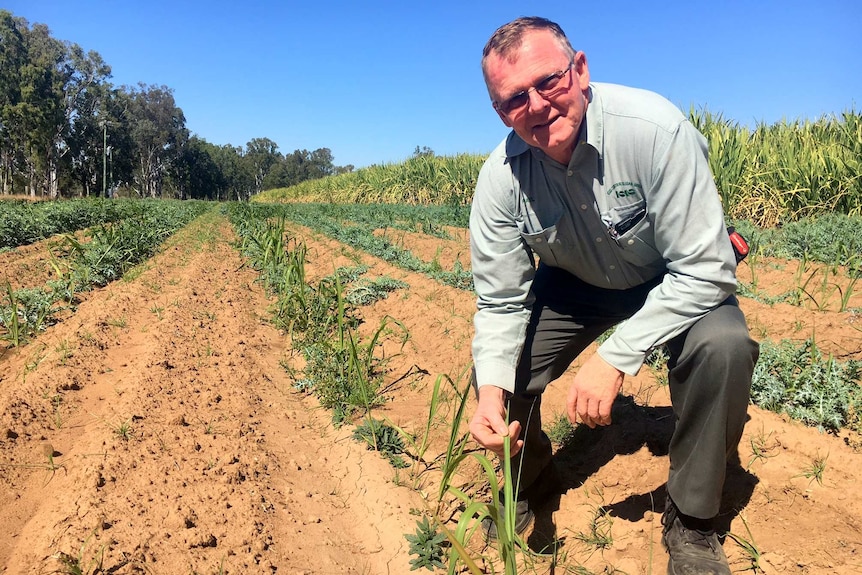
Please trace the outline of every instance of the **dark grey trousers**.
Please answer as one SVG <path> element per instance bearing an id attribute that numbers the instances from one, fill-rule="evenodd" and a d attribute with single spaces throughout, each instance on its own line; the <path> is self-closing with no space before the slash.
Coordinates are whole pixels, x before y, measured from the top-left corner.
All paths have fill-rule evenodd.
<path id="1" fill-rule="evenodd" d="M 706 519 L 714 517 L 719 510 L 728 456 L 735 451 L 742 435 L 749 398 L 752 374 L 760 346 L 750 338 L 746 322 L 734 295 L 669 343 L 668 379 L 676 424 L 669 448 L 670 468 L 668 483 L 668 494 L 683 514 Z M 549 383 L 558 378 L 586 347 L 608 329 L 631 316 L 641 307 L 648 293 L 661 279 L 627 290 L 608 290 L 589 285 L 560 269 L 540 265 L 533 286 L 536 299 L 524 349 L 516 377 L 516 390 L 509 400 L 510 420 L 519 420 L 524 430 L 524 448 L 513 461 L 512 470 L 521 469 L 519 488 L 523 492 L 535 481 L 552 457 L 551 443 L 541 428 L 541 394 Z"/>

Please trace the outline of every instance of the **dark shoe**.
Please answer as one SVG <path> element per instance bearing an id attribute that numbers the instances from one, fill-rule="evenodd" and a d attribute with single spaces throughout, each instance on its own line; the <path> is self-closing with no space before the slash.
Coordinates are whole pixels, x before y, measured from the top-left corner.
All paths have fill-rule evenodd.
<path id="1" fill-rule="evenodd" d="M 687 521 L 689 526 L 684 525 L 683 518 L 669 497 L 662 519 L 663 531 L 662 542 L 669 554 L 669 559 L 667 571 L 668 575 L 731 575 L 727 559 L 715 530 L 707 526 L 705 521 L 695 520 L 701 525 L 694 526 L 692 521 Z"/>
<path id="2" fill-rule="evenodd" d="M 528 500 L 516 500 L 515 517 L 515 533 L 519 535 L 525 531 L 533 521 L 535 516 L 529 505 Z M 497 539 L 498 533 L 497 524 L 489 517 L 482 519 L 482 526 L 487 541 L 493 541 Z M 498 516 L 502 522 L 505 515 L 505 509 L 502 503 L 498 510 Z"/>
<path id="3" fill-rule="evenodd" d="M 515 511 L 515 533 L 520 535 L 529 527 L 535 516 L 533 508 L 541 506 L 545 501 L 554 495 L 560 493 L 562 483 L 556 465 L 552 462 L 545 467 L 535 482 L 528 488 L 519 493 Z M 490 517 L 486 517 L 482 522 L 484 532 L 487 540 L 497 540 L 497 526 Z M 505 511 L 501 504 L 500 514 L 501 522 Z"/>

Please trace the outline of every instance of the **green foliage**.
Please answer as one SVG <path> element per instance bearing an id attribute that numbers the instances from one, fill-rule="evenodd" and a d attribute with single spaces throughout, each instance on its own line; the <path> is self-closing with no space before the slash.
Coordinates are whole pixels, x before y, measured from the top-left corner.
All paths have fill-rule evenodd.
<path id="1" fill-rule="evenodd" d="M 342 423 L 358 411 L 365 411 L 373 407 L 378 407 L 386 401 L 378 394 L 381 383 L 379 375 L 374 369 L 373 350 L 368 347 L 358 351 L 335 340 L 323 340 L 308 345 L 302 350 L 307 362 L 304 371 L 307 387 L 315 394 L 322 406 L 333 411 L 333 421 L 337 424 Z M 358 365 L 367 365 L 366 361 L 371 363 L 367 370 L 358 370 Z"/>
<path id="2" fill-rule="evenodd" d="M 739 545 L 745 557 L 749 562 L 749 567 L 752 572 L 756 573 L 762 570 L 760 563 L 762 556 L 762 551 L 755 541 L 752 533 L 745 516 L 741 514 L 739 516 L 745 528 L 747 535 L 745 536 L 731 532 L 727 532 L 727 536 Z"/>
<path id="3" fill-rule="evenodd" d="M 12 291 L 7 281 L 6 288 L 6 301 L 0 308 L 0 324 L 6 331 L 5 338 L 15 346 L 27 339 L 36 335 L 51 323 L 52 309 L 57 299 L 54 293 L 41 288 L 28 288 Z"/>
<path id="4" fill-rule="evenodd" d="M 436 568 L 445 568 L 443 543 L 447 540 L 444 533 L 438 533 L 435 527 L 430 524 L 426 516 L 421 521 L 417 521 L 417 528 L 415 534 L 405 534 L 405 537 L 410 544 L 409 551 L 410 555 L 416 555 L 410 560 L 411 570 L 425 568 L 432 571 Z"/>
<path id="5" fill-rule="evenodd" d="M 727 214 L 732 218 L 749 220 L 762 227 L 773 227 L 805 217 L 836 212 L 849 215 L 862 216 L 862 116 L 854 110 L 845 111 L 839 116 L 823 117 L 815 121 L 783 121 L 770 125 L 761 123 L 751 129 L 704 110 L 690 109 L 689 118 L 708 140 L 710 165 Z"/>
<path id="6" fill-rule="evenodd" d="M 66 575 L 97 575 L 105 572 L 103 569 L 104 555 L 108 544 L 102 544 L 96 549 L 89 548 L 91 540 L 96 536 L 95 530 L 83 541 L 77 554 L 73 555 L 63 552 L 58 552 L 52 556 L 60 563 L 60 570 L 54 572 Z"/>
<path id="7" fill-rule="evenodd" d="M 426 262 L 417 258 L 408 250 L 395 245 L 388 237 L 375 234 L 376 230 L 390 227 L 415 230 L 421 227 L 430 229 L 436 226 L 440 234 L 444 233 L 440 226 L 459 221 L 458 210 L 444 209 L 432 209 L 417 207 L 399 208 L 380 206 L 355 206 L 312 204 L 257 205 L 248 209 L 260 217 L 266 214 L 270 217 L 286 218 L 325 234 L 341 242 L 366 252 L 407 270 L 425 274 L 442 283 L 459 289 L 472 290 L 472 274 L 457 264 L 453 270 L 443 270 L 434 262 Z M 435 214 L 443 219 L 435 220 Z"/>
<path id="8" fill-rule="evenodd" d="M 662 345 L 650 351 L 650 352 L 645 359 L 645 365 L 655 370 L 666 368 L 669 358 L 669 354 L 666 346 Z"/>
<path id="9" fill-rule="evenodd" d="M 201 202 L 126 202 L 126 206 L 134 206 L 135 214 L 112 224 L 102 224 L 88 231 L 91 241 L 81 242 L 71 235 L 65 236 L 65 241 L 70 250 L 68 269 L 59 280 L 51 280 L 46 287 L 27 288 L 13 291 L 7 281 L 4 297 L 0 302 L 0 337 L 9 341 L 14 346 L 19 345 L 52 323 L 54 315 L 65 308 L 56 304 L 62 300 L 73 306 L 75 293 L 106 285 L 119 278 L 133 266 L 152 256 L 166 238 L 210 206 Z M 60 266 L 55 263 L 55 268 L 60 272 Z"/>
<path id="10" fill-rule="evenodd" d="M 802 471 L 801 476 L 808 478 L 811 482 L 816 481 L 819 485 L 823 485 L 823 475 L 826 469 L 826 462 L 829 456 L 821 456 L 819 455 L 814 458 L 809 466 Z"/>
<path id="11" fill-rule="evenodd" d="M 306 361 L 302 376 L 297 379 L 297 388 L 316 394 L 322 406 L 332 410 L 334 423 L 340 424 L 355 415 L 382 404 L 385 400 L 381 392 L 380 361 L 374 354 L 384 334 L 389 336 L 393 324 L 402 330 L 402 346 L 408 335 L 403 326 L 391 318 L 385 318 L 366 342 L 360 342 L 354 332 L 359 322 L 353 305 L 345 297 L 343 281 L 356 279 L 366 270 L 359 268 L 341 268 L 332 275 L 324 278 L 314 287 L 305 284 L 305 247 L 295 241 L 293 249 L 288 249 L 292 242 L 284 242 L 285 222 L 275 210 L 242 204 L 226 206 L 226 210 L 242 241 L 242 251 L 266 281 L 276 299 L 273 309 L 273 322 L 290 333 L 295 349 L 301 349 Z M 275 223 L 267 218 L 276 217 Z"/>
<path id="12" fill-rule="evenodd" d="M 290 201 L 297 199 L 304 201 L 350 203 L 378 203 L 420 205 L 469 205 L 479 171 L 485 160 L 485 156 L 466 154 L 451 156 L 438 156 L 431 154 L 419 154 L 411 157 L 400 163 L 372 166 L 351 172 L 308 181 L 288 188 L 270 190 L 260 195 L 257 201 L 268 202 Z"/>
<path id="13" fill-rule="evenodd" d="M 135 214 L 113 224 L 98 226 L 88 231 L 90 242 L 80 242 L 72 236 L 67 236 L 66 241 L 73 253 L 72 276 L 74 285 L 79 291 L 102 286 L 118 279 L 132 267 L 154 255 L 163 241 L 211 206 L 202 202 L 161 201 L 157 202 L 143 201 L 135 203 Z"/>
<path id="14" fill-rule="evenodd" d="M 360 280 L 351 286 L 346 293 L 345 298 L 350 305 L 361 306 L 365 306 L 386 298 L 390 292 L 409 287 L 406 283 L 392 278 L 384 277 L 373 280 Z"/>
<path id="15" fill-rule="evenodd" d="M 759 255 L 792 259 L 803 259 L 851 267 L 851 273 L 859 273 L 862 269 L 862 215 L 851 216 L 837 213 L 828 213 L 804 218 L 775 229 L 762 229 L 747 221 L 741 220 L 731 220 L 732 224 L 749 242 Z"/>
<path id="16" fill-rule="evenodd" d="M 756 405 L 772 411 L 786 413 L 793 418 L 820 429 L 834 431 L 844 427 L 859 429 L 862 412 L 862 393 L 858 381 L 862 372 L 862 363 L 855 361 L 840 362 L 831 357 L 824 358 L 813 340 L 809 339 L 800 346 L 785 340 L 778 344 L 767 341 L 762 342 L 760 356 L 753 375 L 751 398 Z"/>
<path id="17" fill-rule="evenodd" d="M 73 232 L 92 226 L 116 221 L 132 215 L 136 209 L 137 202 L 122 200 L 88 199 L 77 199 L 59 202 L 26 202 L 6 201 L 0 202 L 0 249 L 11 248 L 27 244 L 59 234 Z"/>
<path id="18" fill-rule="evenodd" d="M 402 438 L 398 430 L 381 420 L 368 417 L 354 429 L 353 438 L 358 441 L 366 443 L 368 448 L 378 451 L 397 469 L 406 468 L 408 465 L 401 456 L 405 451 L 405 446 Z"/>
<path id="19" fill-rule="evenodd" d="M 574 538 L 584 543 L 597 549 L 605 549 L 610 548 L 613 544 L 613 539 L 611 531 L 613 523 L 613 519 L 608 510 L 602 507 L 597 507 L 594 511 L 587 531 L 579 531 L 574 534 Z"/>
<path id="20" fill-rule="evenodd" d="M 557 446 L 564 446 L 574 439 L 577 427 L 569 420 L 567 414 L 563 413 L 558 413 L 545 431 L 552 443 Z"/>

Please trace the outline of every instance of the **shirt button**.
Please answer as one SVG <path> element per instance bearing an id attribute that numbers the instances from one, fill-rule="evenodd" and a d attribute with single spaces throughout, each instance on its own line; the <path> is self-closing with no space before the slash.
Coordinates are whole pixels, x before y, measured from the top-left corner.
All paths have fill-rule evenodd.
<path id="1" fill-rule="evenodd" d="M 595 239 L 596 243 L 600 243 L 604 240 L 600 237 L 598 237 Z"/>
<path id="2" fill-rule="evenodd" d="M 628 245 L 633 245 L 635 243 L 634 239 L 630 239 L 627 241 Z"/>
<path id="3" fill-rule="evenodd" d="M 616 269 L 615 265 L 610 265 L 609 268 L 610 270 L 614 270 Z"/>
<path id="4" fill-rule="evenodd" d="M 587 207 L 589 207 L 585 204 L 581 204 L 580 208 L 583 210 L 587 210 Z"/>
<path id="5" fill-rule="evenodd" d="M 573 172 L 572 170 L 568 170 L 567 173 L 568 176 L 573 176 Z"/>
<path id="6" fill-rule="evenodd" d="M 542 238 L 538 237 L 540 238 L 536 238 L 536 243 L 542 243 Z"/>

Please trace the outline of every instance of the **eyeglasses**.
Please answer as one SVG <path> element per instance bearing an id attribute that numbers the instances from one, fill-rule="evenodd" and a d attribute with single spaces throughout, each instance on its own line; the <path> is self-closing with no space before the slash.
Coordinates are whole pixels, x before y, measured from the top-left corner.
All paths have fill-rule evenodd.
<path id="1" fill-rule="evenodd" d="M 529 92 L 535 90 L 542 98 L 547 98 L 554 95 L 555 91 L 562 89 L 560 82 L 568 73 L 573 67 L 574 62 L 572 59 L 566 68 L 556 72 L 543 79 L 532 87 L 520 92 L 501 102 L 493 101 L 494 108 L 505 115 L 509 115 L 519 110 L 528 104 L 529 100 Z"/>

